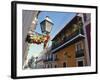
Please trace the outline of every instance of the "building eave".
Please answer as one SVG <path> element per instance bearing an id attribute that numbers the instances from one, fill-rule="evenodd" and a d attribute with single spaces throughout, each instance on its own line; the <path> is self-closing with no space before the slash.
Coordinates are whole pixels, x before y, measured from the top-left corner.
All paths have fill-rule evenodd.
<path id="1" fill-rule="evenodd" d="M 66 42 L 60 46 L 56 48 L 51 51 L 53 54 L 55 52 L 66 45 L 70 43 L 79 37 L 83 37 L 84 39 L 85 36 L 81 34 L 78 35 L 70 40 Z"/>

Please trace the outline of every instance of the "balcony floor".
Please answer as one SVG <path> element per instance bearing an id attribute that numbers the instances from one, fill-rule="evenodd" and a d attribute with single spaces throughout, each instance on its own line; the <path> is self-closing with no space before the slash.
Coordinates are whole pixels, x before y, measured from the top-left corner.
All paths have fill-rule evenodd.
<path id="1" fill-rule="evenodd" d="M 85 38 L 85 36 L 81 34 L 78 35 L 70 40 L 68 41 L 67 41 L 61 45 L 56 48 L 52 49 L 51 53 L 52 52 L 53 53 L 59 51 L 60 49 L 64 49 L 63 48 L 75 43 Z"/>

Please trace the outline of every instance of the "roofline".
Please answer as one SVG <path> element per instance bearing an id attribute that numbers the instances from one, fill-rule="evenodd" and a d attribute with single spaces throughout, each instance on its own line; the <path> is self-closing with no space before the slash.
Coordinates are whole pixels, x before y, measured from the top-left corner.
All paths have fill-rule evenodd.
<path id="1" fill-rule="evenodd" d="M 55 38 L 54 36 L 52 40 L 54 40 L 61 31 L 65 29 L 64 28 L 68 25 L 69 25 L 70 22 L 76 17 L 77 17 L 77 13 L 68 23 L 64 25 L 64 26 L 55 36 Z"/>

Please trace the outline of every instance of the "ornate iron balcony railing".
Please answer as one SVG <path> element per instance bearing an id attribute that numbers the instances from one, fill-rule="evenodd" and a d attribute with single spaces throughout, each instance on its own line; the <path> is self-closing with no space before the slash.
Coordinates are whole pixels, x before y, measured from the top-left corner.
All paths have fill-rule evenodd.
<path id="1" fill-rule="evenodd" d="M 81 29 L 83 28 L 79 29 L 74 32 L 68 36 L 64 37 L 62 41 L 58 42 L 56 42 L 55 46 L 53 43 L 52 45 L 52 49 L 54 49 L 58 47 L 68 41 L 72 39 L 78 35 L 80 35 L 78 34 L 84 35 L 83 29 Z"/>

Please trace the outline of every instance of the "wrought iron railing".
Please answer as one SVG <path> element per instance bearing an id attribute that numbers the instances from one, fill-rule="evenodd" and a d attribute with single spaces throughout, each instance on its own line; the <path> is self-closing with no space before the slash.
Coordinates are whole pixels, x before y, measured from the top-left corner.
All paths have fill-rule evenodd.
<path id="1" fill-rule="evenodd" d="M 56 58 L 52 59 L 54 58 L 52 58 L 48 58 L 50 59 L 45 59 L 44 62 L 53 61 L 58 61 L 60 59 Z"/>
<path id="2" fill-rule="evenodd" d="M 76 36 L 80 34 L 84 35 L 83 29 L 82 28 L 75 31 L 71 34 L 69 36 L 65 37 L 64 38 L 62 41 L 58 42 L 56 42 L 55 46 L 53 43 L 52 45 L 52 49 L 54 49 L 58 47 L 64 43 L 70 40 Z"/>
<path id="3" fill-rule="evenodd" d="M 49 59 L 45 59 L 44 62 L 53 61 L 53 58 L 47 58 Z"/>

